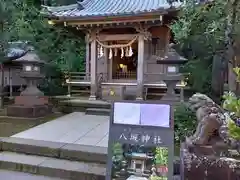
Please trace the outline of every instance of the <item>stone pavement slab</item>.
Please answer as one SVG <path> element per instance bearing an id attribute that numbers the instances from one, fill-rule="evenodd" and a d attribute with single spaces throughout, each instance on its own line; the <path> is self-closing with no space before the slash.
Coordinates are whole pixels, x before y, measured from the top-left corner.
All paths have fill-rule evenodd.
<path id="1" fill-rule="evenodd" d="M 105 116 L 87 115 L 82 112 L 76 112 L 69 114 L 52 121 L 46 123 L 35 127 L 25 131 L 19 133 L 12 136 L 11 137 L 30 139 L 37 140 L 51 141 L 55 142 L 70 143 L 88 145 L 96 145 L 100 146 L 107 147 L 107 142 L 106 137 L 108 137 L 109 125 L 109 116 Z"/>

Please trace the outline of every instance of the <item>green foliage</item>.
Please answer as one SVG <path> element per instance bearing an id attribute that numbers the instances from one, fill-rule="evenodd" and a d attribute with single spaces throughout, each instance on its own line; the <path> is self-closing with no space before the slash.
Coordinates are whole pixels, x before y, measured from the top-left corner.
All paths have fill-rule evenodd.
<path id="1" fill-rule="evenodd" d="M 123 154 L 122 145 L 119 143 L 115 143 L 113 146 L 113 156 L 115 161 L 119 161 L 123 159 Z"/>
<path id="2" fill-rule="evenodd" d="M 226 1 L 220 0 L 216 0 L 211 3 L 211 5 L 195 5 L 193 1 L 187 1 L 187 4 L 182 9 L 177 20 L 170 26 L 174 34 L 174 37 L 178 45 L 178 49 L 189 61 L 182 70 L 189 73 L 190 73 L 189 80 L 188 84 L 196 91 L 203 93 L 210 93 L 211 75 L 213 57 L 218 51 L 224 49 L 225 42 L 225 28 L 226 12 L 225 14 Z"/>
<path id="3" fill-rule="evenodd" d="M 197 123 L 197 121 L 195 113 L 189 109 L 186 105 L 182 103 L 183 104 L 178 105 L 175 110 L 174 113 L 174 126 L 175 140 L 175 144 L 178 145 L 181 141 L 185 140 L 185 137 L 188 136 L 192 135 L 196 129 Z"/>
<path id="4" fill-rule="evenodd" d="M 223 105 L 223 108 L 229 111 L 229 112 L 233 112 L 237 115 L 236 116 L 240 117 L 240 100 L 234 93 L 230 92 L 226 93 L 225 94 L 223 97 L 224 99 Z M 231 137 L 236 140 L 240 140 L 240 127 L 238 127 L 232 119 L 229 119 L 228 122 L 228 129 L 230 137 Z"/>
<path id="5" fill-rule="evenodd" d="M 24 1 L 18 2 L 17 1 L 13 3 L 16 8 L 13 18 L 14 18 L 14 22 L 12 25 L 12 35 L 13 40 L 26 40 L 30 41 L 38 52 L 41 58 L 50 63 L 55 65 L 62 70 L 78 71 L 82 71 L 84 68 L 84 57 L 85 47 L 84 42 L 82 38 L 82 34 L 78 32 L 74 29 L 68 29 L 61 26 L 60 27 L 56 27 L 48 24 L 48 20 L 41 15 L 39 9 L 32 3 Z"/>
<path id="6" fill-rule="evenodd" d="M 187 81 L 187 83 L 191 88 L 192 90 L 196 92 L 200 92 L 205 94 L 209 94 L 211 85 L 211 76 L 212 76 L 211 72 L 212 68 L 211 64 L 202 63 L 204 62 L 200 59 L 190 59 L 188 63 L 182 68 L 183 72 L 188 73 L 189 73 Z"/>
<path id="7" fill-rule="evenodd" d="M 113 150 L 113 155 L 112 159 L 113 163 L 112 170 L 113 176 L 115 176 L 117 171 L 119 171 L 121 168 L 121 162 L 124 158 L 123 156 L 123 152 L 122 145 L 119 143 L 114 143 L 113 145 L 112 152 Z"/>
<path id="8" fill-rule="evenodd" d="M 80 72 L 84 70 L 84 66 L 85 46 L 82 34 L 75 29 L 68 28 L 61 26 L 54 26 L 49 24 L 47 18 L 43 17 L 40 12 L 40 1 L 34 0 L 21 0 L 10 1 L 4 0 L 0 2 L 0 59 L 2 60 L 9 41 L 29 41 L 31 45 L 33 45 L 40 58 L 47 62 L 46 69 L 51 72 L 46 72 L 46 78 L 41 85 L 42 90 L 49 95 L 54 95 L 64 93 L 64 89 L 62 87 L 61 71 L 76 71 Z"/>
<path id="9" fill-rule="evenodd" d="M 238 67 L 236 67 L 233 69 L 236 74 L 237 78 L 236 76 L 236 82 L 240 83 L 240 68 Z"/>
<path id="10" fill-rule="evenodd" d="M 155 151 L 156 152 L 155 157 L 155 163 L 159 165 L 167 165 L 168 163 L 168 152 L 167 148 L 157 147 Z"/>
<path id="11" fill-rule="evenodd" d="M 224 101 L 223 102 L 223 108 L 229 111 L 230 112 L 234 112 L 237 117 L 240 117 L 240 98 L 237 97 L 234 93 L 230 92 L 226 93 L 225 93 L 223 97 Z M 230 137 L 231 137 L 236 140 L 240 140 L 240 127 L 236 125 L 236 123 L 231 119 L 229 119 L 228 122 L 228 129 Z M 236 67 L 238 68 L 234 68 L 234 72 L 236 73 L 237 77 L 237 79 L 235 80 L 239 81 L 240 75 L 240 68 Z"/>
<path id="12" fill-rule="evenodd" d="M 41 82 L 39 86 L 40 86 L 41 91 L 43 91 L 45 95 L 50 96 L 65 95 L 67 91 L 67 87 L 62 86 L 63 80 L 64 80 L 62 71 L 54 66 L 46 66 L 44 69 L 44 73 L 46 77 Z"/>
<path id="13" fill-rule="evenodd" d="M 231 112 L 233 112 L 237 115 L 236 116 L 240 117 L 240 100 L 234 93 L 230 92 L 229 93 L 225 93 L 223 97 L 224 101 L 223 104 L 223 108 Z"/>
<path id="14" fill-rule="evenodd" d="M 8 42 L 10 38 L 11 34 L 9 32 L 11 28 L 12 19 L 11 14 L 13 11 L 13 7 L 9 5 L 11 3 L 7 0 L 1 0 L 0 3 L 0 62 L 3 62 L 5 60 L 6 54 L 6 50 L 8 47 Z"/>
<path id="15" fill-rule="evenodd" d="M 228 124 L 228 129 L 230 137 L 236 140 L 240 140 L 240 129 L 231 119 Z"/>

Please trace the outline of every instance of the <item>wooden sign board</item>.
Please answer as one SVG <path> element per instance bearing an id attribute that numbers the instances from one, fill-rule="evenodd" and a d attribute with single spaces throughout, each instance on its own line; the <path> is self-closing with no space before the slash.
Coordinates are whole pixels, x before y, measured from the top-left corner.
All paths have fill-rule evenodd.
<path id="1" fill-rule="evenodd" d="M 174 146 L 174 131 L 172 127 L 173 123 L 171 121 L 173 118 L 173 107 L 165 102 L 158 101 L 158 103 L 148 103 L 145 101 L 122 101 L 120 102 L 113 102 L 112 107 L 109 132 L 108 153 L 108 162 L 106 176 L 106 180 L 115 180 L 152 179 L 165 180 L 173 178 L 173 168 Z"/>

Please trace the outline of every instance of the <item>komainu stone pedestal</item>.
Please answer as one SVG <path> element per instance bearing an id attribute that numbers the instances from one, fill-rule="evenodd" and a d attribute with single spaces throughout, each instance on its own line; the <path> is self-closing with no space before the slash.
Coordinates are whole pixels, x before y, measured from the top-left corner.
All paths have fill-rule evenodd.
<path id="1" fill-rule="evenodd" d="M 15 98 L 15 102 L 14 104 L 7 107 L 7 116 L 16 117 L 35 118 L 43 117 L 51 113 L 52 113 L 52 107 L 48 102 L 48 97 L 42 96 L 43 97 L 31 96 L 18 96 Z"/>
<path id="2" fill-rule="evenodd" d="M 197 150 L 197 148 L 191 152 L 189 148 L 187 148 L 185 144 L 182 144 L 181 149 L 181 179 L 188 180 L 236 180 L 240 178 L 240 161 L 235 158 L 222 157 L 212 154 L 211 151 L 212 151 L 210 147 L 201 147 L 201 148 Z"/>

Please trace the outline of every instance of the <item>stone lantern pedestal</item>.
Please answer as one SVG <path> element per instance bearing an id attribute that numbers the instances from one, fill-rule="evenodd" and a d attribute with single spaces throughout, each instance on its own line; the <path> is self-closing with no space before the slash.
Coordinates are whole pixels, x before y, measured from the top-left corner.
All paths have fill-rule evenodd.
<path id="1" fill-rule="evenodd" d="M 19 75 L 26 80 L 27 84 L 27 86 L 25 90 L 20 93 L 20 96 L 16 96 L 14 104 L 7 107 L 7 116 L 18 117 L 32 118 L 36 118 L 43 117 L 52 112 L 52 107 L 49 103 L 48 97 L 44 96 L 44 93 L 40 91 L 37 87 L 37 81 L 45 77 L 40 73 L 40 67 L 43 63 L 36 55 L 36 54 L 30 51 L 24 56 L 20 59 L 17 60 L 22 63 L 23 67 L 23 72 Z"/>

